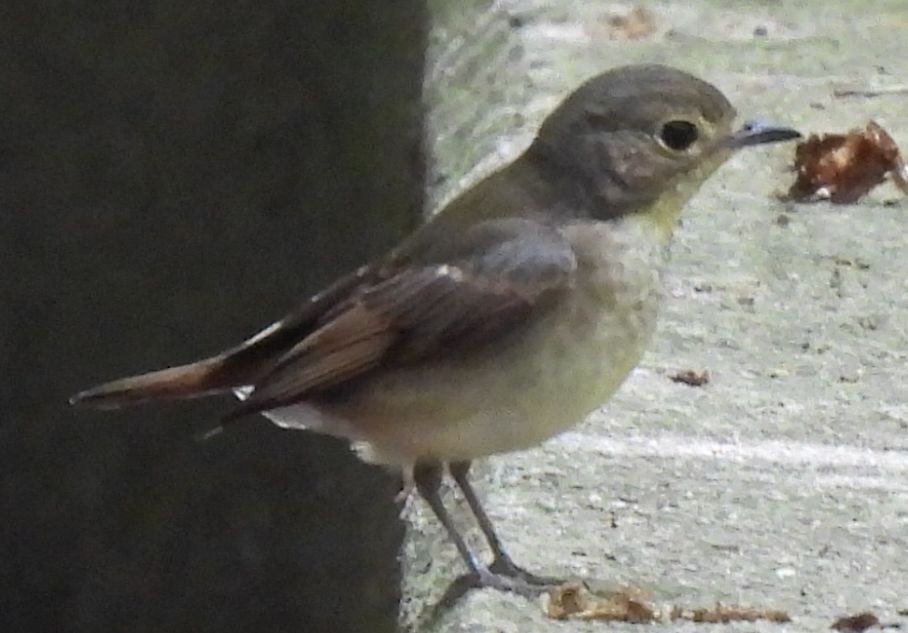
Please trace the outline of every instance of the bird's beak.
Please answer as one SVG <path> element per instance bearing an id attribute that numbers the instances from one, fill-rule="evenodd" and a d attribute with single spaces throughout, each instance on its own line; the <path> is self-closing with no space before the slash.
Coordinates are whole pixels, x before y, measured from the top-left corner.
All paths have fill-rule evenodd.
<path id="1" fill-rule="evenodd" d="M 739 129 L 726 138 L 725 146 L 734 149 L 749 146 L 797 139 L 803 136 L 795 129 L 772 124 L 764 121 L 754 120 L 747 122 Z"/>

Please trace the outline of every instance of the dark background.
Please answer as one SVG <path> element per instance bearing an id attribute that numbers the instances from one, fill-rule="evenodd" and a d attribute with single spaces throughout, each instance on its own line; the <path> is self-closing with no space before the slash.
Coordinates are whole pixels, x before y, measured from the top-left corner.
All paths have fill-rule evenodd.
<path id="1" fill-rule="evenodd" d="M 80 3 L 3 2 L 0 18 L 0 242 L 0 631 L 393 631 L 399 588 L 396 554 L 403 534 L 393 501 L 397 482 L 378 469 L 359 464 L 342 442 L 274 428 L 262 418 L 245 421 L 212 441 L 196 442 L 193 434 L 215 425 L 228 400 L 105 413 L 69 410 L 67 396 L 96 382 L 208 355 L 257 331 L 327 280 L 383 250 L 416 221 L 422 206 L 421 87 L 425 24 L 422 1 L 258 0 L 254 2 L 96 0 Z"/>

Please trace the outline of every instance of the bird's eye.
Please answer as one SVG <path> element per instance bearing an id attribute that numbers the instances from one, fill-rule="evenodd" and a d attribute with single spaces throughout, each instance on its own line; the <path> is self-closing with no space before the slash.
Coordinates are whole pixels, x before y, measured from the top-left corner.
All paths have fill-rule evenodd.
<path id="1" fill-rule="evenodd" d="M 698 140 L 698 130 L 695 124 L 685 120 L 670 120 L 662 125 L 658 134 L 659 138 L 664 145 L 668 148 L 675 151 L 685 151 Z"/>

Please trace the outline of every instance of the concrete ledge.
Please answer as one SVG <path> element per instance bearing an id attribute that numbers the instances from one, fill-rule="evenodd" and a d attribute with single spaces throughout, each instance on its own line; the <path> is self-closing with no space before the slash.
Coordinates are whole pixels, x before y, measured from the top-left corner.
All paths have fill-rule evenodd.
<path id="1" fill-rule="evenodd" d="M 690 205 L 677 234 L 660 331 L 650 353 L 616 398 L 575 430 L 534 451 L 489 459 L 479 488 L 513 557 L 531 569 L 644 588 L 654 601 L 708 607 L 717 600 L 787 610 L 795 620 L 788 630 L 827 631 L 836 616 L 871 609 L 884 621 L 907 622 L 895 612 L 906 607 L 908 527 L 908 291 L 904 268 L 908 250 L 906 202 L 888 205 L 896 191 L 883 187 L 855 206 L 786 206 L 772 196 L 789 184 L 790 146 L 742 153 L 720 171 Z M 478 161 L 482 170 L 516 153 L 557 98 L 593 72 L 635 60 L 670 63 L 701 75 L 728 94 L 743 116 L 773 117 L 808 131 L 840 131 L 876 118 L 908 150 L 908 115 L 903 96 L 837 100 L 831 92 L 839 82 L 907 83 L 900 61 L 908 31 L 908 7 L 902 2 L 859 3 L 846 1 L 801 3 L 649 2 L 657 32 L 639 41 L 611 39 L 607 14 L 629 9 L 630 3 L 511 1 L 482 5 L 478 42 L 460 37 L 471 29 L 435 24 L 451 49 L 436 46 L 430 98 L 434 104 L 436 174 L 444 174 L 440 198 Z M 419 619 L 461 567 L 419 503 L 409 513 L 415 525 L 406 546 L 405 623 L 422 631 L 591 631 L 628 625 L 548 621 L 537 604 L 492 592 L 476 592 L 430 625 Z M 683 369 L 708 370 L 712 381 L 699 389 L 675 383 L 668 376 Z M 723 630 L 778 630 L 778 625 L 724 625 Z"/>

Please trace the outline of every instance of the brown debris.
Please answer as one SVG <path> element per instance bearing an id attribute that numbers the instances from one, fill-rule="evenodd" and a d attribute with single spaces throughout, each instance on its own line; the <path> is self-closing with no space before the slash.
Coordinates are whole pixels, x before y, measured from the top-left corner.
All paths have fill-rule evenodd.
<path id="1" fill-rule="evenodd" d="M 668 622 L 682 620 L 697 623 L 726 623 L 740 621 L 752 622 L 762 620 L 778 623 L 790 622 L 790 616 L 784 611 L 717 604 L 712 608 L 700 608 L 690 609 L 675 605 L 659 609 L 647 602 L 640 591 L 630 588 L 605 595 L 594 595 L 581 583 L 566 583 L 548 594 L 548 599 L 544 606 L 544 611 L 548 617 L 561 620 L 569 619 L 615 621 L 638 623 Z"/>
<path id="2" fill-rule="evenodd" d="M 669 377 L 673 382 L 685 384 L 694 387 L 699 387 L 708 384 L 710 380 L 709 374 L 707 370 L 700 372 L 690 369 L 679 371 Z"/>
<path id="3" fill-rule="evenodd" d="M 621 40 L 633 40 L 645 38 L 653 34 L 656 30 L 655 15 L 643 5 L 638 5 L 626 14 L 610 14 L 606 16 L 605 21 L 609 28 L 609 34 L 612 39 Z"/>
<path id="4" fill-rule="evenodd" d="M 831 628 L 846 633 L 860 633 L 874 626 L 879 626 L 880 622 L 878 618 L 873 613 L 869 611 L 850 616 L 842 616 L 835 621 Z"/>
<path id="5" fill-rule="evenodd" d="M 908 194 L 908 170 L 895 143 L 889 134 L 874 121 L 870 121 L 863 130 L 854 129 L 845 134 L 812 135 L 796 146 L 794 168 L 798 176 L 787 193 L 788 198 L 797 201 L 810 201 L 827 199 L 834 203 L 852 203 L 881 183 L 890 175 L 895 183 L 904 193 Z"/>
<path id="6" fill-rule="evenodd" d="M 620 594 L 607 600 L 595 602 L 587 609 L 577 615 L 578 619 L 589 620 L 618 621 L 632 623 L 649 623 L 656 620 L 656 614 L 646 603 Z"/>
<path id="7" fill-rule="evenodd" d="M 656 620 L 656 615 L 651 607 L 647 605 L 637 591 L 630 589 L 623 590 L 603 596 L 592 594 L 583 584 L 571 582 L 564 584 L 550 592 L 544 607 L 546 615 L 554 619 L 569 619 L 615 621 L 634 623 L 648 623 Z"/>
<path id="8" fill-rule="evenodd" d="M 908 85 L 890 85 L 888 86 L 871 87 L 857 86 L 842 86 L 834 89 L 833 94 L 836 97 L 849 97 L 853 96 L 866 97 L 877 97 L 887 95 L 895 95 L 908 94 Z"/>
<path id="9" fill-rule="evenodd" d="M 786 612 L 778 610 L 760 609 L 730 605 L 717 604 L 712 609 L 699 608 L 689 611 L 682 611 L 679 619 L 683 619 L 698 623 L 726 623 L 738 621 L 750 622 L 760 620 L 764 620 L 777 623 L 791 622 L 791 618 Z"/>
<path id="10" fill-rule="evenodd" d="M 581 583 L 568 582 L 563 584 L 549 592 L 544 607 L 545 614 L 550 618 L 562 620 L 585 610 L 589 600 L 589 593 Z"/>

